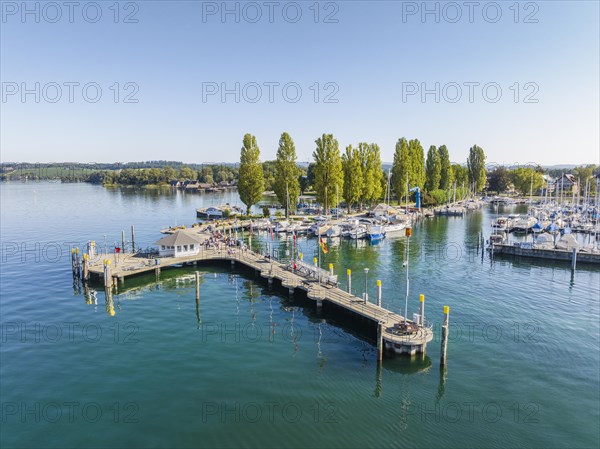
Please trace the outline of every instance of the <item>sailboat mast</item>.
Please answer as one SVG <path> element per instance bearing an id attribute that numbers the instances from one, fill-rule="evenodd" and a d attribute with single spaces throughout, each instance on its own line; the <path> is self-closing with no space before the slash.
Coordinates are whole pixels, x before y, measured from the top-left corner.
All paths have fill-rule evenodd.
<path id="1" fill-rule="evenodd" d="M 406 242 L 407 242 L 406 249 L 406 290 L 405 301 L 404 322 L 405 327 L 407 324 L 408 307 L 409 287 L 409 247 L 410 235 L 407 235 Z"/>

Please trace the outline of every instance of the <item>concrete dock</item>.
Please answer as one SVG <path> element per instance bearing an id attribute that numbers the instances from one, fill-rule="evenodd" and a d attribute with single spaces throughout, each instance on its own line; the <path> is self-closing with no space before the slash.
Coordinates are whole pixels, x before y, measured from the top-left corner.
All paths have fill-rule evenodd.
<path id="1" fill-rule="evenodd" d="M 573 250 L 539 248 L 512 244 L 493 244 L 492 249 L 494 255 L 503 255 L 550 260 L 573 261 Z M 578 250 L 576 253 L 576 261 L 579 263 L 593 264 L 600 265 L 600 252 L 589 252 Z"/>
<path id="2" fill-rule="evenodd" d="M 219 249 L 202 247 L 197 255 L 182 257 L 166 257 L 146 258 L 129 254 L 102 254 L 84 258 L 83 272 L 88 273 L 90 278 L 104 279 L 105 284 L 112 286 L 125 281 L 126 277 L 153 272 L 160 274 L 161 269 L 189 264 L 195 265 L 201 262 L 219 261 L 224 262 L 230 261 L 232 267 L 237 263 L 257 272 L 271 284 L 276 282 L 292 294 L 297 290 L 303 290 L 309 299 L 314 300 L 317 307 L 321 307 L 324 302 L 328 302 L 373 322 L 381 331 L 382 349 L 407 354 L 425 353 L 427 344 L 433 339 L 432 327 L 418 325 L 409 320 L 408 332 L 404 330 L 401 325 L 404 321 L 404 317 L 349 293 L 323 280 L 304 276 L 293 269 L 293 262 L 287 265 L 272 259 L 268 259 L 254 252 L 237 247 Z"/>

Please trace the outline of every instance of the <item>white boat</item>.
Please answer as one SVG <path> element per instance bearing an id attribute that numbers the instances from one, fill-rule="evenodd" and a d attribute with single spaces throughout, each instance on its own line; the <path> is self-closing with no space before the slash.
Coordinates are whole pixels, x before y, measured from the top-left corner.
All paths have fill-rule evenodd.
<path id="1" fill-rule="evenodd" d="M 342 229 L 341 226 L 337 225 L 332 225 L 325 233 L 325 235 L 329 238 L 333 238 L 340 237 Z"/>
<path id="2" fill-rule="evenodd" d="M 400 234 L 406 229 L 406 225 L 407 224 L 398 222 L 396 223 L 389 223 L 385 225 L 384 226 L 384 232 L 386 236 L 390 234 Z"/>
<path id="3" fill-rule="evenodd" d="M 372 225 L 367 227 L 367 237 L 372 241 L 380 240 L 384 238 L 386 233 L 385 228 L 381 225 Z"/>
<path id="4" fill-rule="evenodd" d="M 509 226 L 510 222 L 509 218 L 504 216 L 500 216 L 502 217 L 497 217 L 495 221 L 492 222 L 492 228 L 498 231 L 505 232 L 509 230 Z"/>
<path id="5" fill-rule="evenodd" d="M 274 228 L 275 229 L 273 229 L 275 233 L 283 233 L 287 232 L 288 228 L 290 225 L 288 221 L 284 220 L 275 223 Z"/>
<path id="6" fill-rule="evenodd" d="M 316 236 L 320 236 L 318 235 L 324 236 L 328 230 L 331 226 L 331 225 L 325 222 L 317 222 L 311 226 L 309 230 Z"/>
<path id="7" fill-rule="evenodd" d="M 530 216 L 521 216 L 513 222 L 512 229 L 515 232 L 528 232 L 532 230 L 533 226 L 537 223 L 537 218 Z"/>
<path id="8" fill-rule="evenodd" d="M 349 235 L 350 239 L 356 240 L 363 239 L 367 237 L 367 229 L 364 225 L 359 225 L 351 230 L 351 232 Z"/>

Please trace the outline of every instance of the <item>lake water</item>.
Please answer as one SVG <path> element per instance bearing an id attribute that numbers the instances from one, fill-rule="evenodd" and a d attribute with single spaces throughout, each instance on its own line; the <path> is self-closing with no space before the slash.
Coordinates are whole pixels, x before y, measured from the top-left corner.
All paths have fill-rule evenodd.
<path id="1" fill-rule="evenodd" d="M 417 447 L 421 448 L 592 447 L 600 446 L 600 353 L 599 336 L 600 270 L 581 264 L 573 275 L 568 263 L 490 258 L 476 249 L 480 230 L 487 235 L 494 210 L 483 209 L 461 218 L 434 218 L 415 225 L 410 244 L 410 285 L 409 316 L 418 309 L 418 294 L 426 294 L 426 318 L 434 323 L 435 338 L 425 358 L 387 358 L 378 369 L 373 336 L 331 312 L 317 312 L 312 303 L 270 289 L 259 277 L 224 266 L 202 266 L 201 301 L 196 305 L 192 268 L 164 270 L 157 281 L 154 274 L 126 280 L 109 305 L 99 285 L 86 292 L 73 285 L 69 259 L 71 245 L 83 247 L 89 239 L 110 247 L 135 224 L 137 245 L 150 247 L 167 225 L 194 223 L 196 207 L 239 202 L 236 192 L 208 195 L 173 193 L 169 190 L 109 190 L 98 185 L 48 183 L 4 183 L 0 185 L 2 258 L 0 276 L 1 347 L 0 351 L 1 447 L 276 447 Z M 402 238 L 389 238 L 374 246 L 366 242 L 332 242 L 321 262 L 325 268 L 331 261 L 344 286 L 347 267 L 353 270 L 353 291 L 360 296 L 365 286 L 364 267 L 370 268 L 367 281 L 371 299 L 376 297 L 375 279 L 383 282 L 383 306 L 404 313 L 405 276 L 402 268 L 406 241 Z M 444 305 L 451 306 L 447 371 L 439 370 L 439 337 Z M 315 239 L 298 238 L 306 261 L 316 254 Z M 275 242 L 282 255 L 290 243 L 284 239 Z M 257 250 L 269 237 L 252 239 Z"/>

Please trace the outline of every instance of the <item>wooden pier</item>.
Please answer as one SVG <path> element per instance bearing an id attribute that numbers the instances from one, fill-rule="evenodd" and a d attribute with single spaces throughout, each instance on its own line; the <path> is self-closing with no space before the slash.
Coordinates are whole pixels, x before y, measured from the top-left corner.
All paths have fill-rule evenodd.
<path id="1" fill-rule="evenodd" d="M 202 247 L 197 255 L 182 257 L 166 257 L 146 258 L 129 254 L 103 254 L 83 258 L 83 274 L 103 280 L 105 285 L 110 287 L 124 281 L 126 277 L 153 272 L 160 274 L 161 269 L 188 264 L 194 265 L 200 262 L 223 261 L 230 261 L 232 267 L 237 263 L 254 270 L 267 280 L 270 285 L 277 281 L 292 294 L 298 289 L 304 291 L 309 299 L 314 300 L 317 307 L 321 307 L 324 302 L 328 302 L 373 322 L 378 328 L 378 347 L 380 354 L 385 350 L 408 354 L 425 353 L 427 344 L 434 338 L 432 328 L 425 326 L 420 315 L 421 324 L 406 320 L 408 325 L 403 327 L 404 317 L 342 290 L 324 278 L 304 275 L 293 268 L 293 262 L 286 264 L 262 256 L 249 250 L 243 250 L 240 246 L 220 249 Z M 320 273 L 316 267 L 314 273 Z"/>

